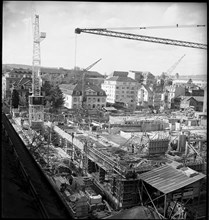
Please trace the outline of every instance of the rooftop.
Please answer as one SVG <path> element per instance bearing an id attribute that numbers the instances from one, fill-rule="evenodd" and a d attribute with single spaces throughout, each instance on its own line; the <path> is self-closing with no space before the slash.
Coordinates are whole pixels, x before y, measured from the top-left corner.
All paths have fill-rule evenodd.
<path id="1" fill-rule="evenodd" d="M 145 173 L 138 175 L 139 179 L 141 179 L 158 190 L 164 193 L 165 194 L 167 194 L 174 191 L 191 184 L 197 181 L 206 177 L 204 174 L 196 172 L 189 168 L 183 169 L 177 169 L 169 165 L 164 165 L 162 166 L 154 169 Z M 193 174 L 193 175 L 188 176 L 189 172 Z"/>
<path id="2" fill-rule="evenodd" d="M 111 81 L 126 82 L 137 82 L 137 81 L 129 77 L 123 76 L 112 76 L 112 77 L 106 79 L 107 81 Z"/>

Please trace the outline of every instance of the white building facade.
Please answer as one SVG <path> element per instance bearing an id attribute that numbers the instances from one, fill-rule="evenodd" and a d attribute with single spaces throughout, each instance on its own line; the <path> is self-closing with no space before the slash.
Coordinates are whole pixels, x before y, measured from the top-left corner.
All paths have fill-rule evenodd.
<path id="1" fill-rule="evenodd" d="M 126 76 L 124 75 L 120 76 L 120 74 L 116 75 L 113 74 L 113 76 L 106 79 L 102 85 L 101 83 L 101 88 L 106 92 L 107 98 L 107 102 L 110 103 L 114 104 L 115 103 L 121 103 L 126 107 L 135 110 L 137 102 L 138 82 L 129 77 L 128 76 L 127 78 L 128 72 Z"/>

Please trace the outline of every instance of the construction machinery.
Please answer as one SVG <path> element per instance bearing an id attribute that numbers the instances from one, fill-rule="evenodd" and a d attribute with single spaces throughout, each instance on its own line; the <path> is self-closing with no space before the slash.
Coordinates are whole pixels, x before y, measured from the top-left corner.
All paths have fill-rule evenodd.
<path id="1" fill-rule="evenodd" d="M 145 41 L 155 43 L 167 44 L 170 45 L 187 47 L 201 49 L 207 49 L 207 45 L 205 44 L 198 43 L 185 41 L 176 40 L 164 38 L 154 37 L 142 35 L 135 34 L 129 33 L 120 32 L 116 31 L 112 31 L 105 28 L 84 29 L 77 28 L 76 27 L 75 32 L 76 34 L 85 33 L 100 35 L 112 37 L 123 38 L 132 40 Z M 184 25 L 183 27 L 203 27 L 206 25 L 198 25 L 188 26 Z M 137 29 L 136 27 L 134 28 L 128 28 L 131 29 Z M 156 27 L 158 28 L 162 28 L 163 26 L 160 27 Z M 140 28 L 143 29 L 145 29 L 145 27 Z M 110 28 L 112 29 L 116 29 L 117 28 Z M 165 26 L 164 26 L 165 28 L 169 28 Z M 177 27 L 181 27 L 181 26 L 175 26 Z M 119 28 L 117 29 L 122 29 L 123 28 Z M 138 29 L 140 29 L 139 26 Z"/>
<path id="2" fill-rule="evenodd" d="M 33 56 L 32 77 L 32 93 L 29 97 L 29 124 L 32 129 L 40 129 L 40 128 L 43 124 L 44 118 L 44 114 L 43 97 L 41 93 L 41 88 L 40 67 L 41 63 L 40 50 L 40 42 L 46 37 L 46 33 L 44 32 L 39 33 L 39 15 L 35 15 L 35 20 L 33 24 Z"/>

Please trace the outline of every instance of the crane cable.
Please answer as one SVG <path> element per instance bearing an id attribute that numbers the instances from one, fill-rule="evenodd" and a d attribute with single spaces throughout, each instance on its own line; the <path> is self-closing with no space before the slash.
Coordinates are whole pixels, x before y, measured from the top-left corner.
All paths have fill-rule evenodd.
<path id="1" fill-rule="evenodd" d="M 76 70 L 76 65 L 77 51 L 77 34 L 75 34 L 75 45 L 74 58 L 75 59 L 74 62 L 74 70 Z"/>

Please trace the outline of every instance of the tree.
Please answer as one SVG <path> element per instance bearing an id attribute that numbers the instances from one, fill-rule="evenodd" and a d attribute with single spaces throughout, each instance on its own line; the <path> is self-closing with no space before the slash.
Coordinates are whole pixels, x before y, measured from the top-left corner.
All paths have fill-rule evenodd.
<path id="1" fill-rule="evenodd" d="M 45 93 L 44 100 L 44 104 L 46 107 L 47 103 L 51 103 L 51 107 L 56 110 L 62 106 L 63 106 L 64 102 L 64 97 L 62 92 L 58 86 L 55 87 L 50 84 L 50 83 L 46 81 L 44 85 L 43 84 L 43 89 L 42 89 Z"/>
<path id="2" fill-rule="evenodd" d="M 179 73 L 176 73 L 175 75 L 176 79 L 179 79 Z"/>
<path id="3" fill-rule="evenodd" d="M 48 102 L 49 104 L 52 100 L 52 89 L 53 91 L 52 86 L 48 81 L 45 81 L 42 87 L 42 92 L 45 93 L 44 96 L 44 105 L 47 105 Z"/>
<path id="4" fill-rule="evenodd" d="M 190 78 L 187 83 L 188 84 L 192 84 L 193 82 L 191 78 Z"/>
<path id="5" fill-rule="evenodd" d="M 15 89 L 13 89 L 12 94 L 12 107 L 14 108 L 18 108 L 19 104 L 19 94 L 17 90 Z"/>
<path id="6" fill-rule="evenodd" d="M 53 89 L 52 98 L 52 106 L 56 109 L 57 109 L 63 106 L 64 102 L 64 97 L 62 92 L 59 87 L 60 86 L 56 86 L 54 90 Z"/>

